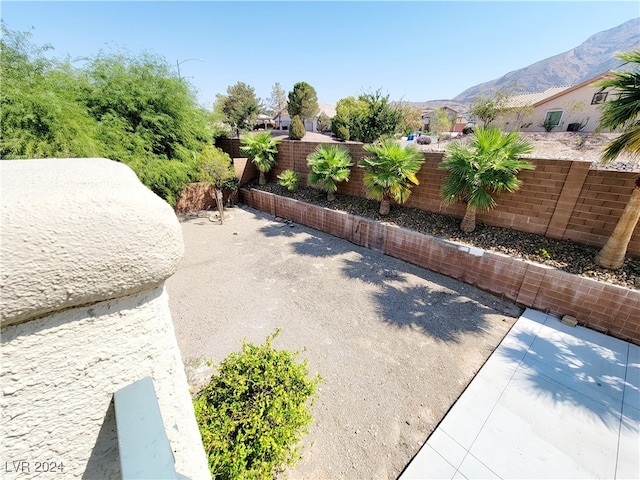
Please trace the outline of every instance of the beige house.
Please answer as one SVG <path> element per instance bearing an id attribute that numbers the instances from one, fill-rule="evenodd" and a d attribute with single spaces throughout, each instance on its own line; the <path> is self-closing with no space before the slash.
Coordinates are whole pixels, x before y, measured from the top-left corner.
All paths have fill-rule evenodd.
<path id="1" fill-rule="evenodd" d="M 331 119 L 336 116 L 336 107 L 334 104 L 318 103 L 319 110 L 312 120 L 305 120 L 304 122 L 306 131 L 314 132 L 318 132 L 317 125 L 318 117 L 323 113 Z M 288 130 L 291 123 L 291 118 L 286 110 L 282 110 L 275 115 L 273 119 L 276 125 L 276 128 L 283 130 Z"/>
<path id="2" fill-rule="evenodd" d="M 549 131 L 553 132 L 572 131 L 593 132 L 598 126 L 601 114 L 601 105 L 610 98 L 611 89 L 603 90 L 595 84 L 611 74 L 607 72 L 576 85 L 568 86 L 553 87 L 541 92 L 512 96 L 507 106 L 508 113 L 501 116 L 497 123 L 507 130 L 513 130 L 518 129 L 525 132 L 538 132 Z"/>

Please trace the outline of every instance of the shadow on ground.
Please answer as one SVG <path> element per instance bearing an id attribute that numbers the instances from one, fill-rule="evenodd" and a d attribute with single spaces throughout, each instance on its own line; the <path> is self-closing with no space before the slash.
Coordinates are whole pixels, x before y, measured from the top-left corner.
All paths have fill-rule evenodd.
<path id="1" fill-rule="evenodd" d="M 331 240 L 328 235 L 299 226 L 293 222 L 285 220 L 271 223 L 259 230 L 267 237 L 284 236 L 296 239 L 299 233 L 302 239 L 291 243 L 291 247 L 296 254 L 316 258 L 337 257 L 353 251 L 358 253 L 358 260 L 341 258 L 343 275 L 354 281 L 361 281 L 375 286 L 376 292 L 372 294 L 380 316 L 386 322 L 401 328 L 411 328 L 442 341 L 455 342 L 468 333 L 484 334 L 490 326 L 485 317 L 490 314 L 517 316 L 521 312 L 512 303 L 502 301 L 486 293 L 436 273 L 425 270 L 407 263 L 358 246 L 336 247 L 336 242 Z M 420 279 L 418 286 L 412 279 Z"/>
<path id="2" fill-rule="evenodd" d="M 527 376 L 527 387 L 533 394 L 557 404 L 568 404 L 587 413 L 591 417 L 600 421 L 611 430 L 625 429 L 638 433 L 637 421 L 621 414 L 623 396 L 638 392 L 638 387 L 631 384 L 625 377 L 627 361 L 626 354 L 587 341 L 575 339 L 570 342 L 560 339 L 553 341 L 525 331 L 516 333 L 517 346 L 503 345 L 499 351 L 513 362 L 524 365 Z M 564 388 L 557 380 L 562 380 L 569 386 Z M 634 365 L 629 365 L 629 369 L 638 368 Z"/>

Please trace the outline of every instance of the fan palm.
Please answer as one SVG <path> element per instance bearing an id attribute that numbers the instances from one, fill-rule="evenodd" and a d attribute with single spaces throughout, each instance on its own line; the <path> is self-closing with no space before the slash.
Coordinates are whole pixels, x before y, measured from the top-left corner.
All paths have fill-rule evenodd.
<path id="1" fill-rule="evenodd" d="M 599 86 L 603 89 L 611 87 L 614 91 L 615 98 L 603 104 L 603 111 L 600 121 L 599 128 L 622 129 L 621 135 L 607 145 L 603 151 L 602 162 L 607 163 L 617 158 L 619 154 L 626 152 L 634 156 L 640 156 L 640 49 L 619 54 L 618 58 L 626 62 L 636 64 L 632 70 L 614 72 L 613 76 L 600 82 Z M 628 245 L 640 217 L 640 176 L 637 176 L 631 196 L 613 232 L 606 243 L 595 258 L 596 263 L 606 268 L 613 269 L 620 268 L 623 264 Z"/>
<path id="2" fill-rule="evenodd" d="M 522 182 L 516 176 L 521 169 L 535 169 L 534 165 L 518 158 L 533 151 L 533 145 L 525 139 L 521 138 L 518 132 L 503 133 L 496 126 L 484 126 L 477 128 L 468 145 L 457 140 L 446 147 L 447 152 L 440 168 L 448 170 L 449 174 L 445 179 L 442 189 L 442 196 L 445 202 L 450 203 L 462 200 L 466 203 L 466 211 L 460 225 L 461 231 L 472 232 L 476 225 L 476 212 L 488 211 L 497 205 L 491 193 L 498 194 L 504 191 L 511 192 L 518 190 Z"/>
<path id="3" fill-rule="evenodd" d="M 277 147 L 281 140 L 272 137 L 270 130 L 265 132 L 246 135 L 241 140 L 242 145 L 241 150 L 256 166 L 260 173 L 259 182 L 260 186 L 266 184 L 265 173 L 269 171 L 276 163 L 276 155 L 278 151 Z"/>
<path id="4" fill-rule="evenodd" d="M 311 169 L 308 178 L 309 184 L 314 185 L 318 185 L 322 190 L 327 192 L 327 201 L 334 201 L 337 188 L 336 182 L 348 181 L 350 174 L 350 167 L 353 166 L 353 162 L 348 151 L 344 148 L 333 145 L 325 145 L 321 144 L 308 156 L 307 161 L 308 165 Z"/>
<path id="5" fill-rule="evenodd" d="M 364 174 L 363 180 L 368 197 L 381 201 L 379 215 L 387 215 L 390 211 L 390 204 L 391 198 L 402 205 L 409 197 L 411 185 L 419 185 L 416 174 L 424 162 L 424 156 L 413 146 L 402 147 L 398 142 L 388 139 L 378 143 L 364 145 L 364 149 L 372 156 L 362 159 L 358 165 L 368 171 Z"/>

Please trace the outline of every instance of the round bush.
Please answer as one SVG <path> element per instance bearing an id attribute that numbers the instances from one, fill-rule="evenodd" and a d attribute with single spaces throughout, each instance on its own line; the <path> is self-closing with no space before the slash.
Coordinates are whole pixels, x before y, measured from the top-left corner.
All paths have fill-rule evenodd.
<path id="1" fill-rule="evenodd" d="M 348 141 L 350 138 L 350 133 L 347 127 L 345 126 L 340 126 L 339 128 L 338 126 L 336 137 L 342 141 Z"/>
<path id="2" fill-rule="evenodd" d="M 299 352 L 281 351 L 272 348 L 272 341 L 278 335 L 277 331 L 260 346 L 243 343 L 242 352 L 231 353 L 220 365 L 217 373 L 194 400 L 194 408 L 212 476 L 216 479 L 262 479 L 273 478 L 288 465 L 292 467 L 300 456 L 297 444 L 312 421 L 308 400 L 313 400 L 320 377 L 309 379 L 307 362 L 297 363 L 295 359 Z"/>
<path id="3" fill-rule="evenodd" d="M 416 139 L 416 143 L 420 145 L 426 145 L 431 144 L 431 138 L 428 136 L 426 136 L 422 135 L 424 136 L 420 136 Z"/>
<path id="4" fill-rule="evenodd" d="M 306 132 L 304 125 L 300 117 L 296 115 L 292 119 L 289 132 L 289 138 L 295 140 L 299 140 L 303 138 Z"/>

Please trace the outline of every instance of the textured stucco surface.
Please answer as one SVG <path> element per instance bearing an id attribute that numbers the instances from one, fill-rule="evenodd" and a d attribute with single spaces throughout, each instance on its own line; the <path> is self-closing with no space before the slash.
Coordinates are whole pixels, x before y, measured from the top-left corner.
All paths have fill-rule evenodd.
<path id="1" fill-rule="evenodd" d="M 195 480 L 210 478 L 168 307 L 168 298 L 162 286 L 148 292 L 57 313 L 36 320 L 7 327 L 2 329 L 1 402 L 2 467 L 20 459 L 30 463 L 31 474 L 3 472 L 2 478 L 35 478 L 35 461 L 64 462 L 64 475 L 42 474 L 42 477 L 107 479 L 119 477 L 119 470 L 112 396 L 115 391 L 145 376 L 153 378 L 166 432 L 174 452 L 177 471 Z"/>
<path id="2" fill-rule="evenodd" d="M 2 232 L 0 247 L 2 274 L 0 278 L 1 320 L 4 326 L 62 309 L 120 297 L 155 288 L 175 271 L 184 251 L 180 226 L 171 207 L 141 184 L 132 170 L 125 165 L 108 159 L 53 159 L 0 161 L 0 172 L 2 196 Z"/>

